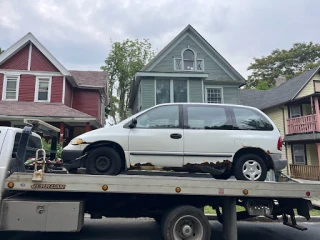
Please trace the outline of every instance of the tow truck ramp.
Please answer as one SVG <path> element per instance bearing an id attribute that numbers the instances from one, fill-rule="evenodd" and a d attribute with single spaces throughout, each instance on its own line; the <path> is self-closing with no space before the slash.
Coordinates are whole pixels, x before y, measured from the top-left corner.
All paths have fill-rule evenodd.
<path id="1" fill-rule="evenodd" d="M 6 190 L 25 191 L 47 191 L 70 192 L 122 193 L 151 194 L 169 194 L 192 195 L 215 196 L 220 196 L 278 198 L 303 198 L 307 199 L 316 198 L 320 198 L 320 185 L 316 184 L 306 184 L 286 182 L 262 182 L 231 180 L 218 180 L 211 178 L 177 177 L 130 175 L 107 176 L 103 175 L 64 174 L 54 174 L 46 173 L 41 181 L 32 181 L 32 173 L 14 173 L 5 180 Z"/>

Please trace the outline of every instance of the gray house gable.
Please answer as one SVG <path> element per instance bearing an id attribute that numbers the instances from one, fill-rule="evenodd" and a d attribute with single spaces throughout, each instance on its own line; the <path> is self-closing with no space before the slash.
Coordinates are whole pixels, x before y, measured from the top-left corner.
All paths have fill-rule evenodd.
<path id="1" fill-rule="evenodd" d="M 167 72 L 165 73 L 174 72 L 189 72 L 182 69 L 176 68 L 178 61 L 183 59 L 183 53 L 185 49 L 190 49 L 194 52 L 196 60 L 198 60 L 201 65 L 201 69 L 195 69 L 195 72 L 200 73 L 207 73 L 208 77 L 207 80 L 233 81 L 241 83 L 245 83 L 245 79 L 210 45 L 190 24 L 185 29 L 178 34 L 175 38 L 152 59 L 140 72 Z"/>
<path id="2" fill-rule="evenodd" d="M 129 107 L 132 113 L 135 113 L 158 104 L 170 102 L 197 102 L 238 104 L 238 93 L 239 87 L 245 84 L 245 80 L 216 50 L 190 25 L 188 25 L 143 68 L 136 73 L 131 83 L 129 102 Z"/>

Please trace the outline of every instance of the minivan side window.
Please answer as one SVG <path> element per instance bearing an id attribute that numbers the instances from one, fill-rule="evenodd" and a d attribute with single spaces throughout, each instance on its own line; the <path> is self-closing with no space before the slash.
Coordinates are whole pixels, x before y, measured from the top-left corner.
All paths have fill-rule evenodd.
<path id="1" fill-rule="evenodd" d="M 137 117 L 137 123 L 136 128 L 178 128 L 180 127 L 179 120 L 179 106 L 177 105 L 172 105 L 170 106 L 165 106 L 157 107 Z"/>
<path id="2" fill-rule="evenodd" d="M 187 106 L 186 121 L 185 128 L 190 129 L 206 129 L 211 130 L 232 129 L 232 122 L 227 113 L 227 109 L 223 107 L 217 106 Z"/>
<path id="3" fill-rule="evenodd" d="M 232 108 L 235 118 L 235 129 L 242 130 L 255 130 L 266 131 L 270 131 L 274 130 L 272 125 L 263 115 L 256 111 L 252 109 L 244 108 L 240 108 L 234 107 L 236 108 Z"/>

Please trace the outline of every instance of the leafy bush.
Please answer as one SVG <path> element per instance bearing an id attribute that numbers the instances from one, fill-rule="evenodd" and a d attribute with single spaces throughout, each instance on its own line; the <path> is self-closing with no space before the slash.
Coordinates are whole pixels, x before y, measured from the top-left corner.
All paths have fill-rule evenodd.
<path id="1" fill-rule="evenodd" d="M 47 141 L 43 138 L 42 137 L 42 141 L 43 149 L 47 152 L 45 153 L 50 154 L 51 146 L 52 139 L 51 141 L 51 139 Z M 60 158 L 61 160 L 61 155 L 63 147 L 63 142 L 59 142 L 57 145 L 57 148 L 56 159 Z"/>

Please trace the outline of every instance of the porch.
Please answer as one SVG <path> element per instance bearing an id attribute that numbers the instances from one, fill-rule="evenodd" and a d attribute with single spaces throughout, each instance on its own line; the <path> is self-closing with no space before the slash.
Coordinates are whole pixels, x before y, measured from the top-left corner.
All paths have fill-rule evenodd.
<path id="1" fill-rule="evenodd" d="M 287 121 L 287 134 L 299 134 L 316 132 L 320 132 L 320 118 L 319 101 L 318 97 L 311 97 L 310 100 L 305 99 L 304 101 L 299 103 L 295 103 L 294 105 L 288 106 L 289 114 Z"/>
<path id="2" fill-rule="evenodd" d="M 294 178 L 312 180 L 320 180 L 320 167 L 316 165 L 304 165 L 294 164 L 290 164 L 290 169 L 291 177 Z"/>
<path id="3" fill-rule="evenodd" d="M 288 157 L 289 163 L 290 177 L 298 179 L 315 180 L 320 180 L 320 143 L 303 143 L 295 142 L 288 145 Z"/>

